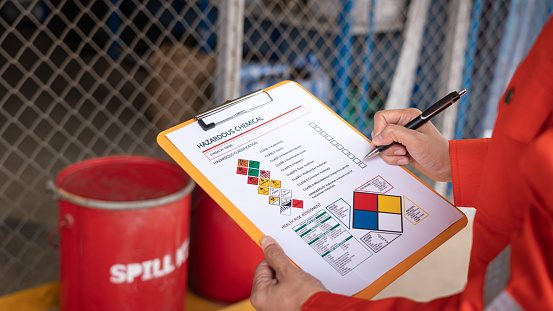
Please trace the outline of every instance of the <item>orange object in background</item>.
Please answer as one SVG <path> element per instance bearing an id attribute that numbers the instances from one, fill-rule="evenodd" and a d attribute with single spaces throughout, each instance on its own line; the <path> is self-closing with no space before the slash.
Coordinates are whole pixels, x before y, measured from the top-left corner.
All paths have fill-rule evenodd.
<path id="1" fill-rule="evenodd" d="M 50 185 L 59 198 L 60 266 L 60 310 L 170 310 L 183 311 L 187 286 L 187 275 L 189 236 L 190 194 L 195 184 L 178 166 L 168 162 L 152 158 L 132 156 L 115 156 L 88 160 L 67 167 L 57 177 L 55 186 Z"/>
<path id="2" fill-rule="evenodd" d="M 216 301 L 230 303 L 245 299 L 250 296 L 255 269 L 258 263 L 264 259 L 264 255 L 261 249 L 219 205 L 200 188 L 196 187 L 193 193 L 193 201 L 191 219 L 189 270 L 189 285 L 192 290 L 205 298 Z"/>

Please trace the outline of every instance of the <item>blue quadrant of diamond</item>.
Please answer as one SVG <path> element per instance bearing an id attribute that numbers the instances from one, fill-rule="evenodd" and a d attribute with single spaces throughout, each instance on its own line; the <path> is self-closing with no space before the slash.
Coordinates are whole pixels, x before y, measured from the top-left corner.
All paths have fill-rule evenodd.
<path id="1" fill-rule="evenodd" d="M 374 230 L 378 230 L 378 213 L 373 211 L 357 210 L 353 210 L 353 228 L 364 229 Z"/>

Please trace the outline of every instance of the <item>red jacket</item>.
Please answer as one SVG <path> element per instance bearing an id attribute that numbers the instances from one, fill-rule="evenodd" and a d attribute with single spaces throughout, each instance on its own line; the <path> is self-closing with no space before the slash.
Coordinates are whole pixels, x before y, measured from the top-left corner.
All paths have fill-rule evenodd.
<path id="1" fill-rule="evenodd" d="M 467 284 L 464 291 L 458 294 L 424 303 L 420 303 L 402 298 L 393 298 L 371 301 L 328 293 L 318 293 L 309 298 L 302 306 L 302 310 L 483 310 L 553 310 L 553 18 L 550 18 L 528 55 L 520 65 L 499 102 L 497 121 L 491 139 L 460 140 L 450 142 L 450 152 L 455 206 L 476 206 L 472 247 Z"/>

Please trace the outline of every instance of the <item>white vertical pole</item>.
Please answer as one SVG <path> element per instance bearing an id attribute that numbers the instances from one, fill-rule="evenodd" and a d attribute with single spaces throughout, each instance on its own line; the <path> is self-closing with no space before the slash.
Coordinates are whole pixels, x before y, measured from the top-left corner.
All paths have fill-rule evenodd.
<path id="1" fill-rule="evenodd" d="M 240 77 L 240 71 L 242 60 L 243 30 L 244 24 L 244 18 L 245 0 L 220 0 L 219 12 L 217 22 L 217 41 L 216 50 L 217 58 L 216 81 L 216 105 L 220 105 L 226 101 L 234 99 L 239 96 Z"/>
<path id="2" fill-rule="evenodd" d="M 448 13 L 451 19 L 446 36 L 446 46 L 451 47 L 444 52 L 444 65 L 441 77 L 442 84 L 440 87 L 439 97 L 454 91 L 458 91 L 467 87 L 462 85 L 463 77 L 463 70 L 465 62 L 465 53 L 468 42 L 468 34 L 470 26 L 471 1 L 461 0 L 457 0 L 451 4 Z M 438 127 L 443 135 L 449 140 L 453 139 L 455 134 L 455 128 L 457 117 L 457 105 L 454 104 L 443 112 L 437 119 Z M 443 196 L 447 196 L 447 183 L 436 182 L 434 189 Z"/>
<path id="3" fill-rule="evenodd" d="M 422 45 L 422 39 L 424 32 L 424 28 L 429 4 L 429 0 L 414 0 L 410 2 L 406 25 L 405 38 L 392 82 L 389 96 L 385 105 L 385 109 L 400 109 L 407 108 L 409 104 L 409 100 L 413 89 L 418 62 Z"/>

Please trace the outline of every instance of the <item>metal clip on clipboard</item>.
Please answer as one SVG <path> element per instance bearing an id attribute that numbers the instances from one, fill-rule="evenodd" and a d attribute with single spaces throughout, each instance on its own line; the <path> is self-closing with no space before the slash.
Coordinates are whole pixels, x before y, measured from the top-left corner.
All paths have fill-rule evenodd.
<path id="1" fill-rule="evenodd" d="M 204 131 L 211 129 L 218 125 L 234 118 L 242 114 L 255 110 L 264 106 L 272 102 L 273 100 L 271 96 L 266 92 L 262 89 L 259 90 L 233 100 L 230 100 L 219 106 L 209 110 L 194 117 L 198 122 Z M 220 121 L 212 122 L 207 125 L 203 119 L 213 115 L 221 111 L 229 108 L 239 103 L 252 98 L 259 95 L 264 93 L 269 97 L 269 101 L 257 106 L 247 109 L 242 110 L 229 117 L 226 118 Z"/>

